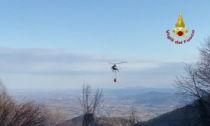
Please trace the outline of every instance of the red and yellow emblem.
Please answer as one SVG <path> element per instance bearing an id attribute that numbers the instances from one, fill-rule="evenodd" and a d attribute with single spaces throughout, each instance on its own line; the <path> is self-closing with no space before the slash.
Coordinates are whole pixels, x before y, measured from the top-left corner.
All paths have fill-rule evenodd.
<path id="1" fill-rule="evenodd" d="M 190 41 L 194 35 L 195 31 L 196 30 L 192 30 L 191 36 L 189 38 L 184 34 L 188 33 L 188 28 L 185 28 L 185 26 L 182 16 L 182 14 L 180 13 L 178 18 L 178 22 L 177 20 L 175 27 L 177 28 L 173 28 L 172 32 L 176 35 L 172 37 L 170 35 L 170 30 L 167 30 L 166 32 L 167 36 L 167 40 L 168 38 L 171 42 L 175 42 L 175 44 L 182 44 Z M 173 38 L 177 38 L 175 37 L 182 38 L 180 39 L 176 40 Z M 182 37 L 186 38 L 187 39 L 182 39 L 183 38 Z"/>
<path id="2" fill-rule="evenodd" d="M 177 34 L 172 38 L 179 37 L 183 37 L 187 38 L 187 36 L 185 36 L 185 33 L 188 33 L 188 29 L 186 27 L 184 30 L 185 25 L 182 17 L 182 14 L 180 13 L 178 18 L 178 22 L 177 20 L 175 27 L 177 28 L 173 28 L 172 32 L 175 34 Z"/>

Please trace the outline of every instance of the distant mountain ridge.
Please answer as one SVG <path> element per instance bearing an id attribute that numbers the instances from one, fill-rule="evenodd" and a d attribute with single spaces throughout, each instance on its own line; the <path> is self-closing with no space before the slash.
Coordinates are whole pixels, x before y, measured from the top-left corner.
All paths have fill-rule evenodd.
<path id="1" fill-rule="evenodd" d="M 162 92 L 152 91 L 150 92 L 146 92 L 148 93 L 141 94 L 134 96 L 134 97 L 136 101 L 136 103 L 141 104 L 157 105 L 169 105 L 176 104 L 178 101 L 177 97 L 174 93 L 168 92 Z"/>
<path id="2" fill-rule="evenodd" d="M 129 87 L 118 89 L 110 88 L 112 89 L 104 88 L 103 90 L 105 94 L 120 95 L 135 95 L 144 93 L 153 91 L 162 92 L 173 92 L 177 91 L 173 88 L 149 88 L 143 87 L 139 86 L 141 87 Z M 81 89 L 9 89 L 9 93 L 13 94 L 14 93 L 20 93 L 24 92 L 29 93 L 33 92 L 34 93 L 38 92 L 53 93 L 57 93 L 55 92 L 60 93 L 67 92 L 76 94 L 81 93 Z"/>
<path id="3" fill-rule="evenodd" d="M 181 96 L 177 96 L 175 93 L 169 92 L 150 91 L 149 92 L 137 94 L 131 95 L 124 95 L 126 96 L 119 95 L 118 97 L 122 99 L 123 100 L 128 100 L 126 99 L 134 100 L 137 105 L 138 105 L 142 104 L 140 105 L 155 106 L 159 105 L 163 106 L 162 105 L 166 106 L 164 105 L 170 106 L 174 106 L 178 105 L 179 101 L 183 98 Z"/>
<path id="4" fill-rule="evenodd" d="M 137 87 L 127 87 L 129 88 L 115 89 L 104 89 L 104 93 L 110 94 L 123 95 L 137 95 L 145 93 L 154 91 L 157 92 L 169 92 L 173 93 L 177 91 L 173 88 L 153 88 Z"/>

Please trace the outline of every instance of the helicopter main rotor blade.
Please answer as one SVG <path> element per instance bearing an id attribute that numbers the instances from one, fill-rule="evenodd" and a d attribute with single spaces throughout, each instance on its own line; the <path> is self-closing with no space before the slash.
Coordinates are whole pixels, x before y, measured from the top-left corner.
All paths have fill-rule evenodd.
<path id="1" fill-rule="evenodd" d="M 117 64 L 128 63 L 126 62 L 128 61 L 123 61 L 125 62 L 114 63 Z"/>
<path id="2" fill-rule="evenodd" d="M 125 62 L 113 63 L 109 62 L 107 63 L 114 64 L 118 64 L 127 63 L 127 61 L 123 61 Z"/>

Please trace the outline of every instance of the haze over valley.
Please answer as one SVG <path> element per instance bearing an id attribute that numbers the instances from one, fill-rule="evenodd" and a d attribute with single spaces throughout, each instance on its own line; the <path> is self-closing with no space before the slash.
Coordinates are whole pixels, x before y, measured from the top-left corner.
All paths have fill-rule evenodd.
<path id="1" fill-rule="evenodd" d="M 181 99 L 178 99 L 174 94 L 174 89 L 168 89 L 170 88 L 165 89 L 151 88 L 136 87 L 134 88 L 110 89 L 104 89 L 104 102 L 100 106 L 97 111 L 97 116 L 118 117 L 128 117 L 131 107 L 135 107 L 141 120 L 145 121 L 153 118 L 170 111 L 177 107 L 178 107 L 179 103 Z M 78 99 L 81 95 L 82 91 L 81 89 L 67 90 L 69 89 L 63 90 L 31 90 L 33 89 L 24 90 L 18 89 L 20 90 L 11 90 L 10 93 L 12 97 L 16 100 L 21 102 L 26 101 L 30 101 L 34 100 L 38 102 L 47 106 L 54 111 L 58 111 L 65 115 L 66 119 L 70 119 L 82 115 L 82 110 L 80 105 Z"/>

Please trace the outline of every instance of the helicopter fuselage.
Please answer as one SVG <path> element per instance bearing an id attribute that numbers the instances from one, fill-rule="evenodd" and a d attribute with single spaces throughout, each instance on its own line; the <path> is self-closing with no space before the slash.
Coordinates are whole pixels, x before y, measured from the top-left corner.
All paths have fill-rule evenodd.
<path id="1" fill-rule="evenodd" d="M 118 71 L 119 73 L 119 70 L 116 65 L 115 63 L 112 67 L 111 67 L 113 72 L 114 72 Z"/>

